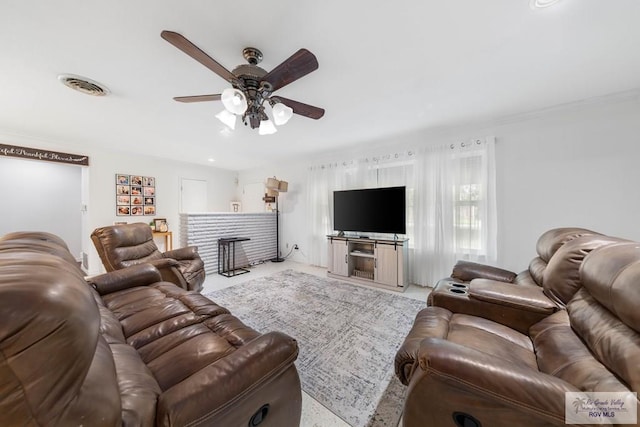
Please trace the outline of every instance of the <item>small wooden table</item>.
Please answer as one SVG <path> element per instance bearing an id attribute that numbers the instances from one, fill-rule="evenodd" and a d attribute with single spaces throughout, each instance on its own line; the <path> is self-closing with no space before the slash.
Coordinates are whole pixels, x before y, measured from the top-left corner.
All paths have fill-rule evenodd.
<path id="1" fill-rule="evenodd" d="M 249 241 L 251 238 L 241 237 L 237 237 L 235 238 L 222 238 L 218 239 L 218 274 L 230 277 L 240 274 L 248 273 L 249 270 L 242 268 L 236 268 L 235 261 L 235 246 L 236 242 Z"/>
<path id="2" fill-rule="evenodd" d="M 170 231 L 165 232 L 153 231 L 152 234 L 154 238 L 157 237 L 164 237 L 165 241 L 165 251 L 173 250 L 172 249 L 172 232 Z"/>

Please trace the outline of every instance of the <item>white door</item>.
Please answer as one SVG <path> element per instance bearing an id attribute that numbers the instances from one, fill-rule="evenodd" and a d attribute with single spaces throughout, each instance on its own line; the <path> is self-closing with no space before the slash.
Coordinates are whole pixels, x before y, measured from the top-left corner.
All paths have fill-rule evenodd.
<path id="1" fill-rule="evenodd" d="M 207 204 L 207 182 L 203 180 L 199 180 L 182 178 L 181 183 L 181 207 L 180 211 L 183 213 L 206 212 L 208 211 Z"/>

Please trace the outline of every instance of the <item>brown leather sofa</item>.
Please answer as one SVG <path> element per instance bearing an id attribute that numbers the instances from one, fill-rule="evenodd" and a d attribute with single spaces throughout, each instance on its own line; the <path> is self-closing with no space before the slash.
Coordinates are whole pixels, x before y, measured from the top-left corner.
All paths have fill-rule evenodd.
<path id="1" fill-rule="evenodd" d="M 246 326 L 227 310 L 194 291 L 187 291 L 171 283 L 163 282 L 157 269 L 149 263 L 134 266 L 91 278 L 89 284 L 64 245 L 36 232 L 0 240 L 0 417 L 0 425 L 121 426 L 299 426 L 301 410 L 300 382 L 294 363 L 298 353 L 297 341 L 279 332 L 261 334 Z"/>
<path id="2" fill-rule="evenodd" d="M 577 288 L 564 307 L 541 315 L 525 331 L 516 316 L 495 317 L 497 308 L 493 300 L 477 305 L 475 315 L 431 305 L 419 312 L 412 328 L 396 357 L 396 372 L 401 381 L 408 386 L 404 408 L 403 423 L 405 427 L 431 425 L 444 426 L 565 426 L 565 392 L 639 392 L 640 387 L 640 312 L 636 309 L 640 303 L 640 243 L 624 241 L 607 243 L 586 252 L 577 269 L 565 270 L 567 282 L 571 282 L 570 274 L 577 270 Z M 549 259 L 543 282 L 550 276 L 554 261 Z M 571 242 L 566 242 L 552 258 L 570 249 Z M 498 303 L 508 310 L 512 301 Z M 521 301 L 519 308 L 526 311 L 526 305 Z M 561 281 L 557 270 L 554 279 Z"/>
<path id="3" fill-rule="evenodd" d="M 441 280 L 428 296 L 427 305 L 446 308 L 454 312 L 475 315 L 481 314 L 491 320 L 507 324 L 521 332 L 526 333 L 530 326 L 548 315 L 564 308 L 571 298 L 580 287 L 579 268 L 585 256 L 593 250 L 599 247 L 622 242 L 626 240 L 597 233 L 588 234 L 584 233 L 577 234 L 567 229 L 555 229 L 543 234 L 538 241 L 537 248 L 538 256 L 532 260 L 530 269 L 516 275 L 513 282 L 483 278 L 489 276 L 498 278 L 495 267 L 474 267 L 477 276 L 468 282 L 462 282 L 454 270 L 451 278 Z M 482 274 L 486 269 L 490 274 Z"/>
<path id="4" fill-rule="evenodd" d="M 162 253 L 158 249 L 154 242 L 151 229 L 147 224 L 141 223 L 107 226 L 94 230 L 90 236 L 107 272 L 113 271 L 142 263 L 151 263 L 160 271 L 163 280 L 171 282 L 185 289 L 200 291 L 205 278 L 204 263 L 200 257 L 195 246 L 180 248 Z"/>

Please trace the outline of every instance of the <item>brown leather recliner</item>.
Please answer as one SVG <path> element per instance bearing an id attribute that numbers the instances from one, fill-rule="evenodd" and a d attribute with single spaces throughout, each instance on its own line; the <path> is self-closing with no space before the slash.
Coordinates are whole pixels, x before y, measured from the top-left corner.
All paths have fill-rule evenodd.
<path id="1" fill-rule="evenodd" d="M 627 242 L 606 245 L 593 250 L 585 258 L 579 270 L 579 279 L 582 285 L 568 303 L 566 308 L 544 317 L 523 333 L 505 324 L 489 320 L 482 316 L 457 313 L 442 307 L 428 307 L 419 312 L 414 325 L 396 359 L 396 374 L 408 386 L 402 423 L 406 427 L 432 425 L 442 427 L 453 426 L 565 426 L 565 392 L 618 392 L 626 395 L 640 392 L 640 312 L 637 308 L 640 304 L 640 243 Z M 409 371 L 403 364 L 407 351 L 404 345 L 411 344 L 416 336 L 420 338 L 416 360 Z"/>
<path id="2" fill-rule="evenodd" d="M 152 263 L 161 273 L 163 280 L 171 282 L 185 289 L 200 291 L 205 278 L 204 264 L 197 251 L 197 247 L 191 246 L 168 251 L 163 253 L 159 251 L 153 239 L 152 231 L 148 225 L 143 223 L 116 225 L 98 228 L 92 232 L 91 238 L 107 272 L 116 270 L 143 263 Z"/>
<path id="3" fill-rule="evenodd" d="M 462 260 L 457 262 L 453 269 L 450 279 L 462 283 L 469 282 L 475 279 L 487 279 L 520 285 L 533 285 L 542 286 L 544 272 L 551 258 L 564 244 L 572 240 L 583 236 L 592 235 L 602 236 L 602 234 L 588 229 L 576 227 L 561 227 L 548 230 L 539 237 L 536 246 L 537 256 L 532 259 L 527 269 L 519 273 L 491 266 Z"/>
<path id="4" fill-rule="evenodd" d="M 299 351 L 296 340 L 276 330 L 262 334 L 244 324 L 227 310 L 197 292 L 184 290 L 171 283 L 163 282 L 157 269 L 147 263 L 92 277 L 89 285 L 74 259 L 62 254 L 62 246 L 47 238 L 45 232 L 0 241 L 0 426 L 176 426 L 245 426 L 278 427 L 299 425 L 302 399 L 299 377 L 294 362 Z"/>
<path id="5" fill-rule="evenodd" d="M 542 238 L 546 245 L 538 245 L 539 249 L 554 247 L 554 250 L 545 251 L 554 254 L 544 259 L 544 268 L 540 268 L 539 277 L 534 284 L 522 284 L 517 286 L 502 281 L 480 278 L 476 278 L 467 283 L 452 279 L 442 279 L 428 296 L 427 305 L 442 307 L 455 312 L 482 316 L 494 321 L 507 324 L 521 332 L 526 333 L 531 325 L 552 313 L 563 309 L 580 287 L 579 268 L 584 258 L 593 250 L 602 246 L 625 242 L 625 240 L 600 234 L 585 234 L 557 245 L 557 239 Z"/>

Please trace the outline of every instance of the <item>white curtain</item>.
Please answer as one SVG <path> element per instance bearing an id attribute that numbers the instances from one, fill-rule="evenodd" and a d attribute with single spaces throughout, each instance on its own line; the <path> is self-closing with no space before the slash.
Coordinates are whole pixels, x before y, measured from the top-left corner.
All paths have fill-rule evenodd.
<path id="1" fill-rule="evenodd" d="M 412 168 L 413 152 L 403 152 L 369 157 L 356 160 L 337 162 L 310 167 L 308 173 L 307 192 L 307 206 L 309 206 L 308 224 L 311 231 L 311 245 L 309 253 L 310 262 L 314 265 L 324 266 L 328 265 L 327 240 L 326 236 L 333 233 L 333 192 L 338 190 L 398 186 L 403 186 L 412 180 Z"/>
<path id="2" fill-rule="evenodd" d="M 496 211 L 495 186 L 494 138 L 490 137 L 451 145 L 426 148 L 418 152 L 412 151 L 390 154 L 309 167 L 307 188 L 309 212 L 308 221 L 312 236 L 309 258 L 313 265 L 327 266 L 327 235 L 333 233 L 333 191 L 362 188 L 407 186 L 407 234 L 410 250 L 410 282 L 429 287 L 439 279 L 448 275 L 457 258 L 492 264 L 496 259 Z"/>
<path id="3" fill-rule="evenodd" d="M 457 260 L 462 259 L 483 263 L 494 264 L 497 258 L 497 216 L 495 181 L 495 141 L 493 136 L 468 142 L 427 148 L 417 156 L 414 177 L 414 212 L 415 218 L 413 254 L 411 262 L 412 282 L 418 284 L 432 286 L 440 279 L 449 275 L 453 266 Z"/>

